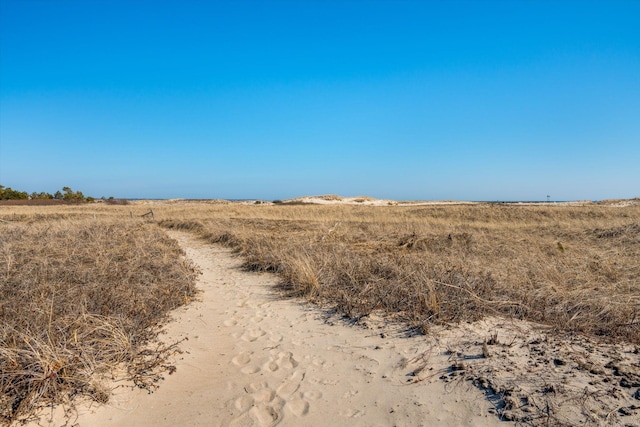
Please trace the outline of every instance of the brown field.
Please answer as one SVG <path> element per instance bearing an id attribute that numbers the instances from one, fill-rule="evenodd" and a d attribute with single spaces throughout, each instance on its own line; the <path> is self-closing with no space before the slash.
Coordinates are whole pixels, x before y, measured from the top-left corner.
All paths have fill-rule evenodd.
<path id="1" fill-rule="evenodd" d="M 180 259 L 180 251 L 159 227 L 188 230 L 212 242 L 222 243 L 235 249 L 248 269 L 274 272 L 280 276 L 283 290 L 333 308 L 356 321 L 375 311 L 405 322 L 416 331 L 427 333 L 432 325 L 472 321 L 489 316 L 520 319 L 546 324 L 557 334 L 585 335 L 600 342 L 640 344 L 640 203 L 636 200 L 625 203 L 606 203 L 519 205 L 467 204 L 387 206 L 213 203 L 201 202 L 154 202 L 125 205 L 37 206 L 0 206 L 0 316 L 2 323 L 0 341 L 0 415 L 7 421 L 22 416 L 42 401 L 85 393 L 103 399 L 96 379 L 123 361 L 135 372 L 149 358 L 148 345 L 167 311 L 192 297 L 194 271 Z"/>
<path id="2" fill-rule="evenodd" d="M 580 206 L 547 205 L 531 206 L 479 204 L 470 205 L 374 207 L 347 206 L 185 205 L 157 208 L 156 218 L 163 227 L 191 230 L 214 242 L 221 242 L 234 248 L 245 258 L 248 269 L 278 272 L 284 286 L 293 293 L 335 305 L 347 315 L 356 318 L 381 309 L 426 331 L 430 324 L 473 320 L 489 315 L 513 317 L 547 324 L 561 331 L 585 333 L 607 339 L 640 343 L 640 282 L 640 205 L 621 207 L 591 204 Z"/>

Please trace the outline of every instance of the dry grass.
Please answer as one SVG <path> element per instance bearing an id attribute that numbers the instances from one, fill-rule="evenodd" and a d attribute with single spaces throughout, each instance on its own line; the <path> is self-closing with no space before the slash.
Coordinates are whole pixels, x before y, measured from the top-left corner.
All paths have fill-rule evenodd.
<path id="1" fill-rule="evenodd" d="M 118 322 L 129 324 L 125 313 L 111 317 L 84 309 L 68 316 L 56 311 L 59 301 L 84 302 L 83 283 L 134 283 L 158 276 L 158 267 L 142 270 L 137 265 L 150 258 L 141 251 L 156 244 L 139 244 L 139 236 L 155 235 L 173 250 L 157 250 L 153 259 L 175 264 L 177 248 L 158 235 L 155 227 L 135 220 L 153 209 L 155 220 L 165 227 L 191 231 L 208 240 L 232 247 L 244 258 L 246 269 L 277 272 L 287 292 L 335 307 L 355 320 L 379 309 L 426 333 L 430 325 L 475 320 L 486 316 L 523 319 L 547 324 L 560 333 L 586 334 L 595 339 L 640 344 L 640 203 L 624 201 L 614 203 L 569 205 L 534 205 L 454 204 L 426 206 L 282 205 L 175 201 L 121 206 L 0 207 L 3 248 L 23 242 L 0 253 L 2 269 L 15 265 L 18 253 L 24 252 L 19 280 L 2 276 L 13 280 L 5 292 L 33 292 L 29 297 L 17 296 L 25 311 L 39 319 L 37 331 L 25 320 L 20 320 L 23 336 L 4 328 L 3 348 L 20 349 L 14 355 L 1 357 L 3 384 L 9 384 L 4 373 L 20 355 L 30 354 L 24 369 L 10 381 L 22 384 L 36 396 L 57 393 L 51 384 L 76 379 L 56 361 L 76 344 L 75 334 L 87 338 L 96 334 L 92 345 L 107 361 L 107 367 L 132 353 L 130 333 L 115 332 Z M 109 238 L 125 243 L 112 248 L 118 256 L 103 256 L 109 267 L 98 271 L 119 271 L 118 280 L 102 273 L 95 281 L 86 281 L 82 273 L 103 249 L 93 247 L 91 262 L 75 263 L 72 269 L 60 264 L 83 257 L 59 251 L 76 251 L 77 242 L 89 242 L 91 233 L 108 233 Z M 100 372 L 95 354 L 79 361 L 67 355 L 66 366 L 78 366 L 76 372 Z M 116 306 L 116 297 L 131 300 L 133 293 L 126 285 L 104 293 L 114 299 L 96 304 L 97 308 Z M 45 224 L 72 224 L 80 235 L 65 237 L 68 231 L 46 230 Z M 63 386 L 89 394 L 101 394 L 88 380 L 83 385 Z M 51 255 L 43 256 L 46 246 L 42 243 L 55 234 L 64 243 L 50 244 Z M 105 231 L 81 231 L 90 220 L 102 225 Z M 50 335 L 64 331 L 54 350 L 48 350 Z M 32 399 L 15 391 L 3 392 L 17 402 Z M 6 319 L 21 319 L 4 305 L 0 309 Z M 129 224 L 114 235 L 115 221 L 127 220 Z M 60 272 L 50 280 L 41 279 L 48 270 Z M 141 279 L 130 279 L 127 274 L 137 274 L 146 270 Z M 73 319 L 88 319 L 79 330 Z M 45 264 L 37 266 L 29 262 L 30 256 Z M 190 276 L 188 268 L 175 276 Z M 26 301 L 39 301 L 37 308 Z M 14 222 L 33 223 L 24 226 Z"/>
<path id="2" fill-rule="evenodd" d="M 614 207 L 591 204 L 582 206 L 524 206 L 480 204 L 476 205 L 401 207 L 317 206 L 252 206 L 232 205 L 216 208 L 184 205 L 163 213 L 162 225 L 194 230 L 210 240 L 234 247 L 245 258 L 247 269 L 277 272 L 283 278 L 283 285 L 293 293 L 335 305 L 349 317 L 362 317 L 374 310 L 383 310 L 425 330 L 433 323 L 468 321 L 495 314 L 549 324 L 560 331 L 577 332 L 640 344 L 640 206 Z"/>
<path id="3" fill-rule="evenodd" d="M 160 366 L 172 346 L 154 344 L 159 324 L 171 309 L 187 302 L 193 296 L 196 271 L 189 263 L 181 259 L 182 250 L 155 225 L 125 218 L 116 222 L 110 219 L 59 219 L 70 206 L 52 215 L 8 215 L 0 224 L 0 425 L 29 417 L 37 407 L 52 402 L 65 402 L 77 395 L 85 395 L 99 401 L 107 401 L 110 394 L 100 379 L 110 378 L 115 370 L 125 368 L 128 376 L 141 386 L 148 386 L 155 378 L 148 375 L 151 368 Z"/>

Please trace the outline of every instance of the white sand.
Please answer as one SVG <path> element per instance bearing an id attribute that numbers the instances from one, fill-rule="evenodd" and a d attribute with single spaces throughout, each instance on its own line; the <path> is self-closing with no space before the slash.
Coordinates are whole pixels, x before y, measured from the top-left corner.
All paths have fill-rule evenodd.
<path id="1" fill-rule="evenodd" d="M 205 244 L 186 234 L 170 233 L 185 248 L 187 255 L 204 271 L 198 286 L 204 291 L 199 300 L 175 312 L 175 321 L 167 325 L 166 342 L 189 338 L 180 345 L 184 352 L 175 358 L 177 371 L 165 379 L 154 393 L 128 387 L 119 387 L 107 405 L 81 404 L 68 421 L 68 425 L 88 426 L 284 426 L 470 426 L 509 425 L 490 413 L 491 404 L 478 389 L 463 380 L 446 383 L 437 378 L 452 364 L 442 350 L 434 351 L 434 339 L 423 336 L 407 338 L 401 329 L 368 318 L 371 327 L 350 326 L 341 320 L 328 319 L 322 311 L 293 300 L 280 299 L 273 290 L 276 278 L 271 275 L 242 272 L 238 267 L 241 262 L 226 249 Z M 61 425 L 65 422 L 58 407 L 53 416 L 45 414 L 39 425 Z"/>

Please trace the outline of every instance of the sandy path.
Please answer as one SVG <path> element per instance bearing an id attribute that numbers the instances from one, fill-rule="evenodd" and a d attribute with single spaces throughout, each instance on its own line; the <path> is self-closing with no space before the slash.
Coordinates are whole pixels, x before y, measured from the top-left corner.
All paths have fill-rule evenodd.
<path id="1" fill-rule="evenodd" d="M 445 384 L 439 378 L 439 367 L 450 366 L 442 349 L 434 350 L 434 340 L 426 337 L 406 338 L 401 330 L 370 320 L 368 329 L 348 326 L 341 321 L 327 319 L 322 311 L 295 301 L 277 298 L 271 287 L 276 280 L 272 275 L 247 273 L 237 268 L 241 262 L 224 248 L 205 244 L 186 234 L 172 232 L 188 255 L 202 270 L 199 287 L 204 291 L 200 300 L 175 312 L 175 321 L 167 325 L 167 341 L 189 338 L 180 346 L 185 352 L 176 358 L 177 372 L 165 378 L 154 393 L 120 387 L 106 406 L 82 406 L 68 424 L 82 426 L 228 426 L 414 426 L 429 425 L 470 426 L 509 425 L 490 413 L 491 405 L 479 390 L 462 381 Z M 426 363 L 427 367 L 416 375 L 409 375 Z"/>

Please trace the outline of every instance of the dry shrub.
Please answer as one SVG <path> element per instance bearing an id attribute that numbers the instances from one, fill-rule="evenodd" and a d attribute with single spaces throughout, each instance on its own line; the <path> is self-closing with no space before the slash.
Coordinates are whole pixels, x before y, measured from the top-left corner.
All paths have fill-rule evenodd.
<path id="1" fill-rule="evenodd" d="M 149 348 L 159 332 L 158 326 L 169 310 L 187 302 L 195 293 L 195 268 L 182 259 L 181 248 L 155 225 L 134 220 L 122 222 L 88 219 L 80 220 L 33 221 L 29 224 L 0 222 L 0 423 L 26 418 L 39 406 L 51 402 L 62 402 L 77 395 L 87 395 L 99 401 L 107 401 L 109 393 L 99 381 L 124 364 L 131 378 L 144 385 L 143 371 L 163 363 L 162 357 Z M 161 352 L 169 347 L 155 346 Z"/>

